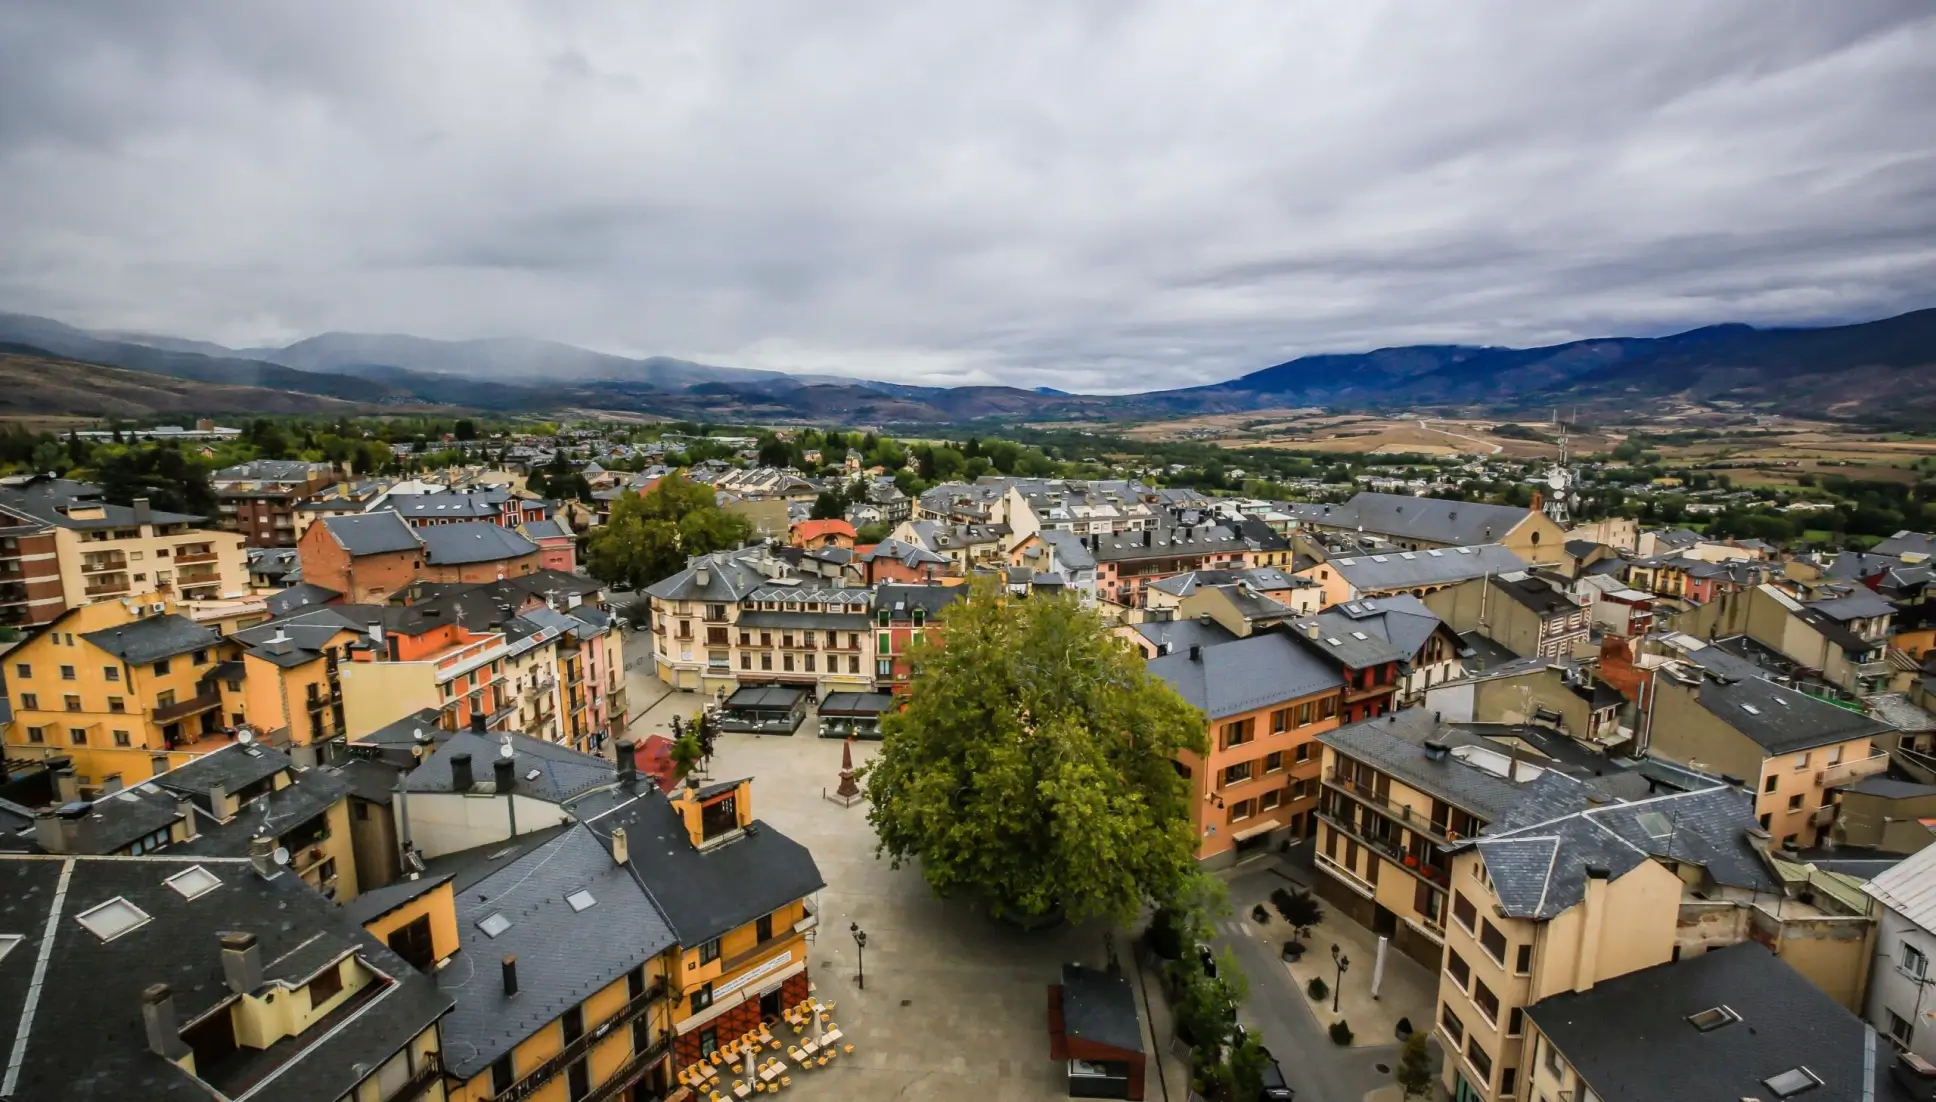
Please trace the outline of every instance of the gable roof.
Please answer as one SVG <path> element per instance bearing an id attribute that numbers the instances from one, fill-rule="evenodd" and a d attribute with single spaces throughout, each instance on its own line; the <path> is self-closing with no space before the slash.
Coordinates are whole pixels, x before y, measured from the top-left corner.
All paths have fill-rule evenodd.
<path id="1" fill-rule="evenodd" d="M 1936 846 L 1929 846 L 1902 860 L 1863 885 L 1863 891 L 1925 930 L 1936 931 Z"/>
<path id="2" fill-rule="evenodd" d="M 386 510 L 370 513 L 329 515 L 318 518 L 316 522 L 352 557 L 419 550 L 421 546 L 417 531 L 407 524 L 394 510 Z"/>
<path id="3" fill-rule="evenodd" d="M 1692 690 L 1700 707 L 1775 755 L 1861 738 L 1877 736 L 1893 730 L 1888 724 L 1777 683 L 1762 676 L 1710 675 Z M 1701 658 L 1708 657 L 1706 650 L 1695 653 Z"/>
<path id="4" fill-rule="evenodd" d="M 474 786 L 495 785 L 495 765 L 507 740 L 512 749 L 514 791 L 527 798 L 561 804 L 596 788 L 616 782 L 616 766 L 611 761 L 513 731 L 486 735 L 464 731 L 454 733 L 406 777 L 406 792 L 455 792 L 451 761 L 454 754 L 469 753 Z"/>
<path id="5" fill-rule="evenodd" d="M 1372 492 L 1360 492 L 1319 523 L 1397 538 L 1458 546 L 1471 546 L 1497 542 L 1532 515 L 1530 508 Z"/>
<path id="6" fill-rule="evenodd" d="M 418 530 L 429 563 L 435 565 L 451 565 L 498 561 L 532 554 L 538 551 L 538 545 L 515 530 L 484 521 L 467 521 L 429 526 Z"/>
<path id="7" fill-rule="evenodd" d="M 1466 580 L 1526 569 L 1526 561 L 1499 543 L 1417 551 L 1390 551 L 1332 557 L 1320 566 L 1333 569 L 1354 588 L 1362 592 L 1377 592 L 1450 584 Z"/>
<path id="8" fill-rule="evenodd" d="M 1265 632 L 1207 648 L 1193 659 L 1187 649 L 1149 660 L 1148 673 L 1169 683 L 1183 698 L 1213 720 L 1344 687 L 1344 681 L 1334 665 L 1322 661 L 1281 632 Z"/>
<path id="9" fill-rule="evenodd" d="M 283 617 L 306 607 L 327 604 L 341 597 L 342 593 L 313 583 L 303 582 L 265 596 L 265 606 L 272 617 Z"/>
<path id="10" fill-rule="evenodd" d="M 81 637 L 98 648 L 132 665 L 145 665 L 178 655 L 214 647 L 222 641 L 219 633 L 178 614 L 170 613 L 134 620 L 121 626 L 85 633 Z"/>

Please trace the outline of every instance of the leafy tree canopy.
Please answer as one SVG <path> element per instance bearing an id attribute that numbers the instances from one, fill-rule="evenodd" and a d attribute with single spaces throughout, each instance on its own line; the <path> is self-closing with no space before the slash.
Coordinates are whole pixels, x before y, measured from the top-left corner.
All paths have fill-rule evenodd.
<path id="1" fill-rule="evenodd" d="M 742 547 L 752 531 L 747 519 L 717 507 L 713 489 L 668 475 L 644 495 L 624 494 L 615 502 L 609 522 L 594 531 L 588 545 L 587 571 L 608 584 L 624 583 L 640 589 L 681 570 L 689 556 Z"/>
<path id="2" fill-rule="evenodd" d="M 970 893 L 984 898 L 998 913 L 1037 917 L 1061 907 L 1073 920 L 1102 915 L 1127 923 L 1146 905 L 1179 897 L 1196 871 L 1186 785 L 1171 764 L 1176 750 L 1204 750 L 1203 717 L 1165 684 L 1148 676 L 1143 661 L 1112 635 L 1097 615 L 1067 598 L 1010 599 L 985 579 L 947 613 L 945 646 L 918 642 L 911 655 L 916 670 L 907 707 L 884 718 L 882 753 L 863 771 L 879 850 L 896 864 L 915 859 L 936 894 Z"/>

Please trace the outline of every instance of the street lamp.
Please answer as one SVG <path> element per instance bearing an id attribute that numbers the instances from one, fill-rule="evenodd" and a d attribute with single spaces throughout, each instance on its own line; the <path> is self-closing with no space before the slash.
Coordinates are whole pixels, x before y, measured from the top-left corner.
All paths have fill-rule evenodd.
<path id="1" fill-rule="evenodd" d="M 1343 977 L 1348 970 L 1350 963 L 1348 956 L 1341 953 L 1338 945 L 1334 942 L 1330 948 L 1332 958 L 1337 970 L 1337 979 L 1334 991 L 1333 1012 L 1337 1013 L 1339 1009 Z"/>
<path id="2" fill-rule="evenodd" d="M 857 985 L 860 990 L 864 990 L 864 949 L 867 942 L 867 934 L 855 922 L 850 924 L 850 929 L 857 948 L 858 970 Z"/>

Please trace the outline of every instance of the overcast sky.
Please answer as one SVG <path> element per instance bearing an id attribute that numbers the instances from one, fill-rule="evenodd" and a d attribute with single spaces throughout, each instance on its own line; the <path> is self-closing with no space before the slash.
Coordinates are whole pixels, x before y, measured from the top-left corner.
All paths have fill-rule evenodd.
<path id="1" fill-rule="evenodd" d="M 1610 334 L 1653 334 L 1724 320 L 1807 323 L 1870 318 L 1936 304 L 1936 5 L 1923 0 L 1303 2 L 635 2 L 10 3 L 0 7 L 0 309 L 247 345 L 342 329 L 454 337 L 534 335 L 616 352 L 934 383 L 996 382 L 1116 391 L 1210 382 L 1303 354 L 1429 341 L 1517 344 Z"/>

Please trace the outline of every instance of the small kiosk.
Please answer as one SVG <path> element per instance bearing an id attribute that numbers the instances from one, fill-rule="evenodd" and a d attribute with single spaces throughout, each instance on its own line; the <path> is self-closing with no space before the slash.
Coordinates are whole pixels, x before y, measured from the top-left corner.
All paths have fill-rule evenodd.
<path id="1" fill-rule="evenodd" d="M 1143 1032 L 1132 987 L 1122 975 L 1073 964 L 1064 964 L 1061 984 L 1049 987 L 1050 1058 L 1066 1062 L 1069 1097 L 1143 1100 L 1146 1056 L 1143 1044 Z"/>
<path id="2" fill-rule="evenodd" d="M 894 695 L 887 693 L 833 692 L 828 694 L 818 707 L 820 737 L 876 739 L 881 738 L 879 726 L 881 717 L 896 707 Z"/>
<path id="3" fill-rule="evenodd" d="M 741 687 L 726 699 L 720 711 L 720 730 L 760 734 L 793 735 L 805 720 L 807 693 L 806 689 L 777 685 Z"/>

